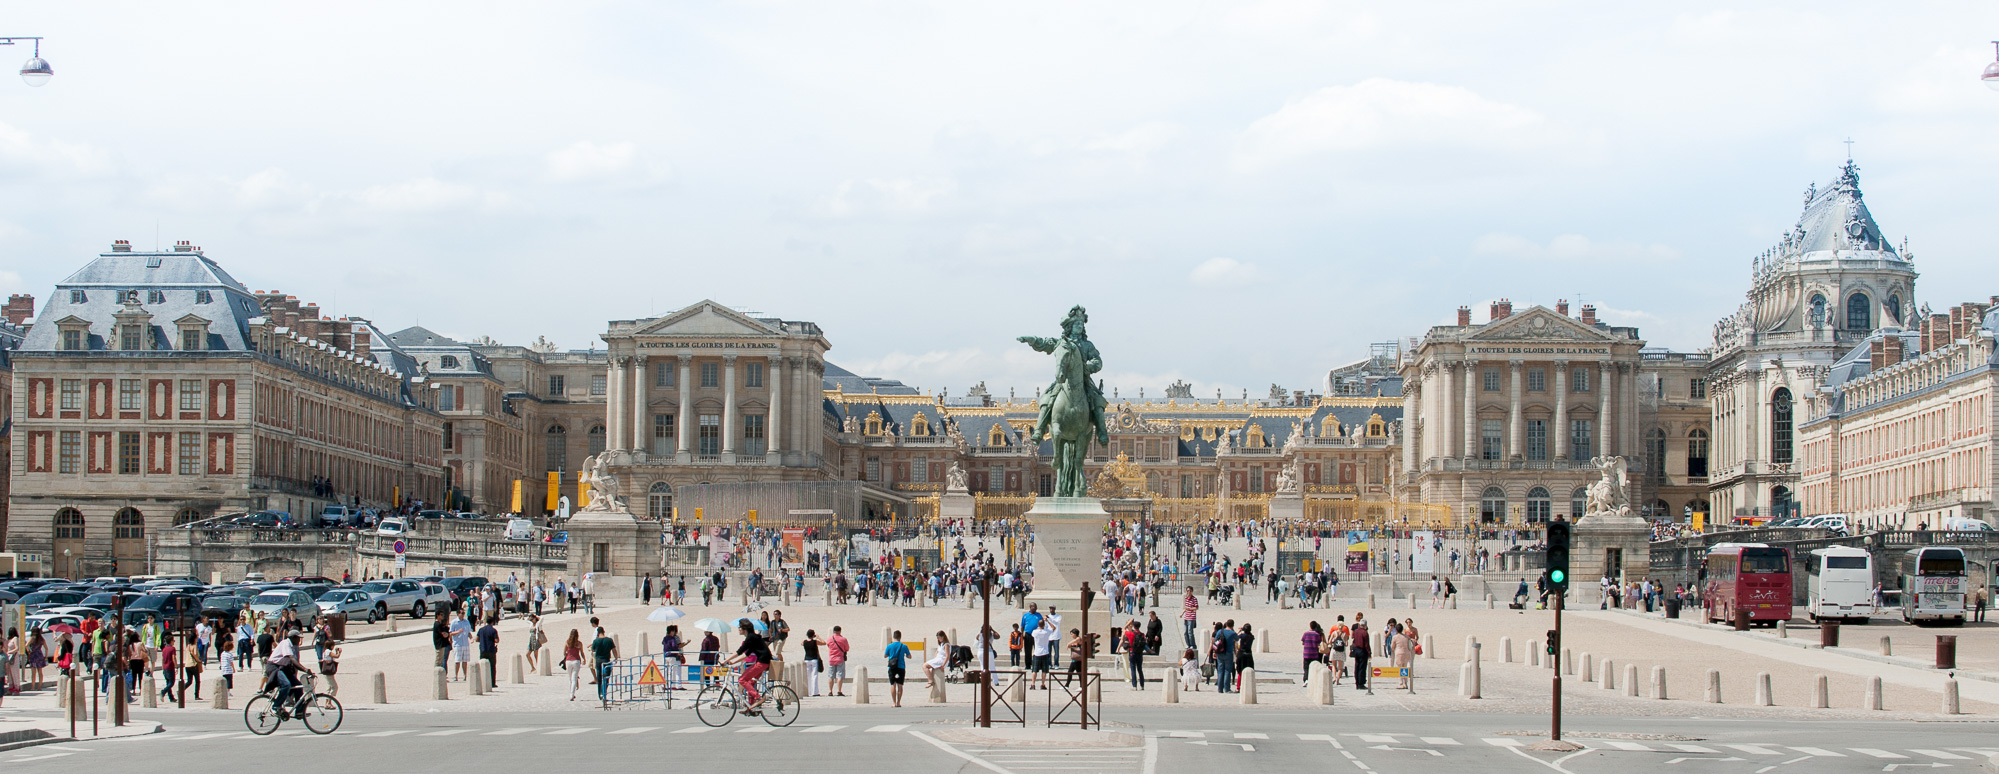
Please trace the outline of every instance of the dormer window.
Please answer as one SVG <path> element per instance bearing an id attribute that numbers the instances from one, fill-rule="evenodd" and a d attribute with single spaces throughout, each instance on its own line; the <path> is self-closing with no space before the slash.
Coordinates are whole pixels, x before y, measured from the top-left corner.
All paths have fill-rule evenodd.
<path id="1" fill-rule="evenodd" d="M 864 433 L 867 435 L 880 435 L 882 432 L 882 421 L 879 413 L 871 411 L 864 421 Z"/>
<path id="2" fill-rule="evenodd" d="M 180 349 L 184 351 L 199 351 L 207 349 L 207 336 L 208 320 L 189 313 L 176 321 L 180 335 Z"/>
<path id="3" fill-rule="evenodd" d="M 72 329 L 61 330 L 61 349 L 68 351 L 80 351 L 84 349 L 84 330 Z"/>
<path id="4" fill-rule="evenodd" d="M 210 291 L 206 290 L 197 290 L 195 293 L 195 299 L 197 304 L 205 304 L 212 303 L 212 296 Z"/>
<path id="5" fill-rule="evenodd" d="M 160 304 L 165 302 L 164 292 L 158 290 L 147 290 L 147 303 L 154 304 Z"/>
<path id="6" fill-rule="evenodd" d="M 911 430 L 911 435 L 916 436 L 930 436 L 930 425 L 926 415 L 918 413 L 912 421 Z"/>
<path id="7" fill-rule="evenodd" d="M 124 304 L 139 304 L 139 291 L 135 290 L 127 290 L 125 291 L 120 291 L 120 302 Z"/>
<path id="8" fill-rule="evenodd" d="M 459 369 L 460 365 L 459 361 L 455 356 L 445 355 L 440 357 L 440 367 L 443 369 Z"/>
<path id="9" fill-rule="evenodd" d="M 136 325 L 121 326 L 120 337 L 120 350 L 138 350 L 143 349 L 143 328 Z"/>
<path id="10" fill-rule="evenodd" d="M 84 290 L 70 290 L 70 303 L 75 304 L 82 304 L 87 302 L 87 296 Z"/>

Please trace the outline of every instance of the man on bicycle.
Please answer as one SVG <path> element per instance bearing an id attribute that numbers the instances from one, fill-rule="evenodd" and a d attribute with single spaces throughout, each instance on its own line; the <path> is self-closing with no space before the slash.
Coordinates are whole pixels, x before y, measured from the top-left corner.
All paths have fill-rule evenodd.
<path id="1" fill-rule="evenodd" d="M 748 714 L 759 715 L 763 697 L 757 689 L 756 682 L 767 670 L 772 658 L 766 639 L 756 632 L 749 618 L 738 619 L 738 628 L 743 640 L 735 654 L 724 662 L 725 666 L 733 665 L 740 661 L 743 665 L 738 674 L 738 683 L 745 695 L 748 706 L 744 711 Z"/>
<path id="2" fill-rule="evenodd" d="M 280 639 L 267 660 L 265 690 L 277 686 L 283 689 L 276 698 L 275 704 L 281 709 L 293 707 L 302 692 L 302 685 L 298 678 L 301 668 L 298 661 L 300 633 L 294 629 L 287 637 Z"/>

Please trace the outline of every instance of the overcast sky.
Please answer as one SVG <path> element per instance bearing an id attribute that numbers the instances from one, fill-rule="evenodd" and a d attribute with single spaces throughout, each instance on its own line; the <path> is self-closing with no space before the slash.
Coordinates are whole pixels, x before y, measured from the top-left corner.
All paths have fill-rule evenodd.
<path id="1" fill-rule="evenodd" d="M 41 35 L 57 77 L 42 89 L 0 80 L 0 290 L 47 297 L 56 282 L 118 238 L 142 247 L 192 240 L 253 290 L 279 289 L 394 330 L 417 322 L 448 335 L 598 348 L 606 320 L 651 316 L 706 298 L 825 327 L 839 365 L 957 394 L 981 379 L 997 394 L 1045 383 L 1049 365 L 1013 337 L 1052 334 L 1069 304 L 1088 305 L 1110 383 L 1130 395 L 1184 378 L 1204 392 L 1318 387 L 1326 368 L 1365 356 L 1368 343 L 1407 337 L 1502 295 L 1518 306 L 1579 297 L 1662 347 L 1706 348 L 1712 323 L 1739 304 L 1752 259 L 1797 218 L 1806 184 L 1833 179 L 1852 139 L 1868 202 L 1890 239 L 1908 238 L 1921 272 L 1917 301 L 1939 306 L 1992 294 L 1999 98 L 1976 80 L 1999 34 L 1999 4 L 1983 3 L 1441 3 L 1173 2 L 1128 3 L 45 3 L 10 7 L 0 34 Z"/>

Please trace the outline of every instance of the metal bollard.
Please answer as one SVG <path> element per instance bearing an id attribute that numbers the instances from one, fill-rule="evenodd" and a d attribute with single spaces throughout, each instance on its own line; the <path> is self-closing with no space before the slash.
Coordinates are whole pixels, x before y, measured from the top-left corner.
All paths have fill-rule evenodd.
<path id="1" fill-rule="evenodd" d="M 1721 676 L 1719 670 L 1708 670 L 1708 683 L 1704 697 L 1704 702 L 1722 704 Z"/>
<path id="2" fill-rule="evenodd" d="M 1755 705 L 1767 707 L 1775 705 L 1772 685 L 1772 676 L 1765 671 L 1757 674 Z"/>
<path id="3" fill-rule="evenodd" d="M 372 675 L 373 699 L 373 703 L 380 705 L 388 703 L 386 681 L 386 676 L 385 672 L 377 671 Z"/>
<path id="4" fill-rule="evenodd" d="M 1863 701 L 1863 708 L 1870 710 L 1879 711 L 1884 709 L 1883 696 L 1883 682 L 1881 677 L 1875 676 L 1869 679 Z"/>
<path id="5" fill-rule="evenodd" d="M 1816 676 L 1814 683 L 1813 707 L 1819 709 L 1829 708 L 1829 677 L 1822 674 Z"/>
<path id="6" fill-rule="evenodd" d="M 1669 698 L 1667 687 L 1667 675 L 1664 666 L 1654 666 L 1652 672 L 1654 691 L 1654 698 L 1660 700 L 1665 700 Z"/>
<path id="7" fill-rule="evenodd" d="M 1241 670 L 1240 679 L 1240 703 L 1244 705 L 1257 705 L 1256 671 L 1253 667 Z"/>

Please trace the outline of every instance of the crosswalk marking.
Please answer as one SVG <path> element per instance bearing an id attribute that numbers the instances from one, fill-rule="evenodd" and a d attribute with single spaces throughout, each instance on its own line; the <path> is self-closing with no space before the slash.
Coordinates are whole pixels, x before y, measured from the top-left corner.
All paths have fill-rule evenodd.
<path id="1" fill-rule="evenodd" d="M 1777 755 L 1782 754 L 1775 750 L 1768 749 L 1767 746 L 1747 744 L 1725 744 L 1724 746 L 1754 755 Z"/>
<path id="2" fill-rule="evenodd" d="M 670 733 L 677 734 L 685 734 L 704 733 L 713 730 L 711 727 L 703 726 L 695 726 L 680 729 Z"/>
<path id="3" fill-rule="evenodd" d="M 1938 750 L 1926 749 L 1912 749 L 1913 752 L 1932 757 L 1945 760 L 1968 760 L 1968 757 Z"/>
<path id="4" fill-rule="evenodd" d="M 1444 737 L 1419 737 L 1423 742 L 1427 744 L 1442 746 L 1459 746 L 1460 742 L 1452 738 Z"/>
<path id="5" fill-rule="evenodd" d="M 1907 759 L 1909 756 L 1894 753 L 1883 750 L 1871 748 L 1848 748 L 1855 752 L 1882 759 Z"/>
<path id="6" fill-rule="evenodd" d="M 1318 741 L 1327 742 L 1332 741 L 1332 736 L 1324 734 L 1297 734 L 1300 741 Z"/>
<path id="7" fill-rule="evenodd" d="M 1517 739 L 1507 738 L 1486 738 L 1482 741 L 1494 746 L 1507 747 L 1518 747 L 1522 745 Z"/>
<path id="8" fill-rule="evenodd" d="M 748 727 L 736 730 L 736 733 L 770 733 L 778 730 L 774 727 L 765 726 L 763 727 Z"/>
<path id="9" fill-rule="evenodd" d="M 547 732 L 545 735 L 572 735 L 586 733 L 598 730 L 596 727 L 579 727 L 577 728 L 570 728 L 558 729 Z"/>
<path id="10" fill-rule="evenodd" d="M 361 734 L 358 736 L 367 737 L 385 737 L 399 735 L 407 733 L 412 733 L 416 729 L 396 729 L 392 730 L 380 731 Z"/>
<path id="11" fill-rule="evenodd" d="M 214 733 L 197 734 L 180 738 L 188 741 L 192 741 L 210 739 L 234 735 L 235 732 L 218 732 Z M 410 730 L 399 730 L 391 733 L 406 733 Z"/>
<path id="12" fill-rule="evenodd" d="M 847 726 L 841 725 L 833 725 L 831 726 L 816 726 L 803 729 L 801 733 L 828 733 L 838 731 L 847 728 Z"/>
<path id="13" fill-rule="evenodd" d="M 1378 744 L 1385 743 L 1393 743 L 1396 741 L 1392 735 L 1378 734 L 1355 734 L 1362 742 Z"/>
<path id="14" fill-rule="evenodd" d="M 872 727 L 865 731 L 869 733 L 894 733 L 902 731 L 910 726 L 907 724 L 893 724 L 891 725 L 880 725 Z"/>
<path id="15" fill-rule="evenodd" d="M 515 728 L 508 728 L 487 732 L 480 735 L 494 735 L 499 736 L 523 734 L 532 731 L 538 730 L 539 727 L 519 727 Z"/>
<path id="16" fill-rule="evenodd" d="M 1669 746 L 1679 751 L 1697 753 L 1715 753 L 1718 751 L 1704 746 L 1691 744 L 1669 744 Z"/>
<path id="17" fill-rule="evenodd" d="M 476 729 L 463 728 L 458 729 L 449 729 L 424 733 L 420 736 L 432 737 L 433 736 L 449 736 L 467 733 Z"/>
<path id="18" fill-rule="evenodd" d="M 638 734 L 658 730 L 658 727 L 632 727 L 608 732 L 606 734 Z"/>
<path id="19" fill-rule="evenodd" d="M 1791 746 L 1790 749 L 1809 755 L 1821 757 L 1847 757 L 1843 754 L 1814 747 L 1805 747 Z"/>
<path id="20" fill-rule="evenodd" d="M 1653 750 L 1649 746 L 1634 742 L 1609 740 L 1604 743 L 1616 749 L 1630 751 L 1649 751 Z"/>
<path id="21" fill-rule="evenodd" d="M 1165 734 L 1171 738 L 1183 738 L 1200 739 L 1205 738 L 1206 733 L 1198 731 L 1170 731 Z"/>
<path id="22" fill-rule="evenodd" d="M 1252 732 L 1234 733 L 1234 738 L 1239 739 L 1269 739 L 1268 735 L 1264 733 Z"/>

